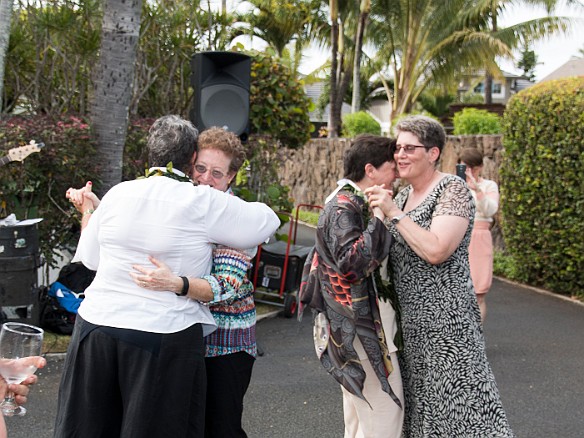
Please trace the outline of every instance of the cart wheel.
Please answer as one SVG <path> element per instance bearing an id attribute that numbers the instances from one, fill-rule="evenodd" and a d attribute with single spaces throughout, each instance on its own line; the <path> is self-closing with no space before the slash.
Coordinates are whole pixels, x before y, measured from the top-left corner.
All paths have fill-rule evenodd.
<path id="1" fill-rule="evenodd" d="M 296 297 L 294 294 L 290 293 L 285 295 L 284 300 L 284 315 L 286 318 L 290 318 L 294 316 L 296 312 L 297 308 L 297 302 Z"/>

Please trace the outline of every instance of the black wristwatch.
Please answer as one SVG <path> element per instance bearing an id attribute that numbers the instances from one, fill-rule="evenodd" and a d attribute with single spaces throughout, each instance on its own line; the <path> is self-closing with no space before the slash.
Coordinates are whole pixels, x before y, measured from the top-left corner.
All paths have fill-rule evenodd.
<path id="1" fill-rule="evenodd" d="M 392 218 L 391 221 L 392 224 L 395 225 L 406 216 L 406 213 L 403 213 L 399 215 Z"/>
<path id="2" fill-rule="evenodd" d="M 185 296 L 188 294 L 189 288 L 189 281 L 187 277 L 181 276 L 180 278 L 182 279 L 183 283 L 183 287 L 180 293 L 176 293 L 177 296 Z"/>

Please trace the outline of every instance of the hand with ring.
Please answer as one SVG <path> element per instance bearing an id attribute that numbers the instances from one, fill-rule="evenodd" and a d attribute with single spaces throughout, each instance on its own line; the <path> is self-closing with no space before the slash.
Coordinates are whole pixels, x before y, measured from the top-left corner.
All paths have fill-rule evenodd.
<path id="1" fill-rule="evenodd" d="M 182 279 L 171 271 L 170 267 L 161 261 L 149 255 L 149 260 L 155 267 L 153 270 L 139 265 L 132 265 L 133 269 L 139 272 L 129 272 L 129 274 L 138 286 L 149 290 L 158 291 L 169 291 L 175 293 L 180 292 L 183 286 Z"/>

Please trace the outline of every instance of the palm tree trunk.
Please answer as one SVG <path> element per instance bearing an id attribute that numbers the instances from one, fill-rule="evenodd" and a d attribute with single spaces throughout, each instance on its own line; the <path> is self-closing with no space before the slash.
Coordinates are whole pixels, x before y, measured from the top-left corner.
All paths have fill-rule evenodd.
<path id="1" fill-rule="evenodd" d="M 485 104 L 492 104 L 492 92 L 493 76 L 489 73 L 487 72 L 485 76 L 484 85 L 484 100 Z"/>
<path id="2" fill-rule="evenodd" d="M 484 100 L 485 104 L 492 104 L 492 91 L 493 77 L 491 73 L 487 71 L 485 75 L 484 86 L 484 96 L 485 96 Z M 493 34 L 497 32 L 498 30 L 497 16 L 498 14 L 496 7 L 497 2 L 494 2 L 492 6 L 491 16 L 492 22 L 492 26 L 491 33 Z"/>
<path id="3" fill-rule="evenodd" d="M 4 80 L 5 72 L 6 54 L 8 49 L 11 25 L 11 20 L 13 5 L 13 0 L 0 0 L 0 113 L 3 108 L 3 100 Z"/>
<path id="4" fill-rule="evenodd" d="M 337 138 L 339 134 L 339 126 L 335 119 L 334 114 L 336 114 L 338 87 L 337 79 L 338 57 L 338 41 L 339 35 L 338 12 L 338 5 L 337 0 L 330 0 L 331 32 L 331 54 L 330 95 L 330 102 L 328 126 L 328 134 L 329 138 Z"/>
<path id="5" fill-rule="evenodd" d="M 123 152 L 126 138 L 130 106 L 135 73 L 135 62 L 139 35 L 142 5 L 142 0 L 129 0 L 121 2 L 117 0 L 105 0 L 100 55 L 95 74 L 94 91 L 90 112 L 92 124 L 97 140 L 98 151 L 96 158 L 99 163 L 102 194 L 121 181 Z"/>
<path id="6" fill-rule="evenodd" d="M 352 113 L 357 113 L 360 109 L 360 102 L 361 98 L 360 93 L 360 66 L 362 54 L 363 39 L 368 17 L 371 7 L 371 0 L 362 0 L 360 8 L 360 12 L 355 43 L 355 52 L 353 70 L 352 110 Z"/>

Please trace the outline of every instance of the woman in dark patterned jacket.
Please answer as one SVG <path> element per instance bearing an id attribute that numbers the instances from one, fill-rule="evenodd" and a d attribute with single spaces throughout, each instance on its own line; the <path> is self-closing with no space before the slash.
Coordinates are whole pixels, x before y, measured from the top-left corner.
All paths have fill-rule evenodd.
<path id="1" fill-rule="evenodd" d="M 509 437 L 514 436 L 503 409 L 493 374 L 487 360 L 479 310 L 470 275 L 468 248 L 474 219 L 475 205 L 469 188 L 461 178 L 439 172 L 437 164 L 445 142 L 445 134 L 441 124 L 425 116 L 411 116 L 401 120 L 396 127 L 398 133 L 395 158 L 400 177 L 410 183 L 393 199 L 384 191 L 374 187 L 366 191 L 371 206 L 382 208 L 393 240 L 390 253 L 394 284 L 399 297 L 404 344 L 404 349 L 399 358 L 403 379 L 406 409 L 403 434 L 408 437 Z"/>
<path id="2" fill-rule="evenodd" d="M 396 437 L 401 437 L 403 417 L 403 394 L 394 338 L 397 333 L 396 313 L 391 302 L 379 301 L 378 294 L 383 287 L 378 271 L 382 262 L 387 256 L 391 238 L 382 222 L 384 216 L 379 209 L 370 210 L 362 190 L 374 185 L 390 188 L 395 179 L 395 164 L 392 159 L 394 141 L 388 138 L 363 134 L 356 138 L 344 157 L 345 179 L 338 181 L 338 187 L 328 198 L 318 223 L 315 249 L 308 257 L 304 273 L 310 279 L 301 286 L 300 305 L 308 304 L 319 312 L 315 322 L 315 345 L 322 364 L 329 373 L 342 385 L 345 437 Z"/>

